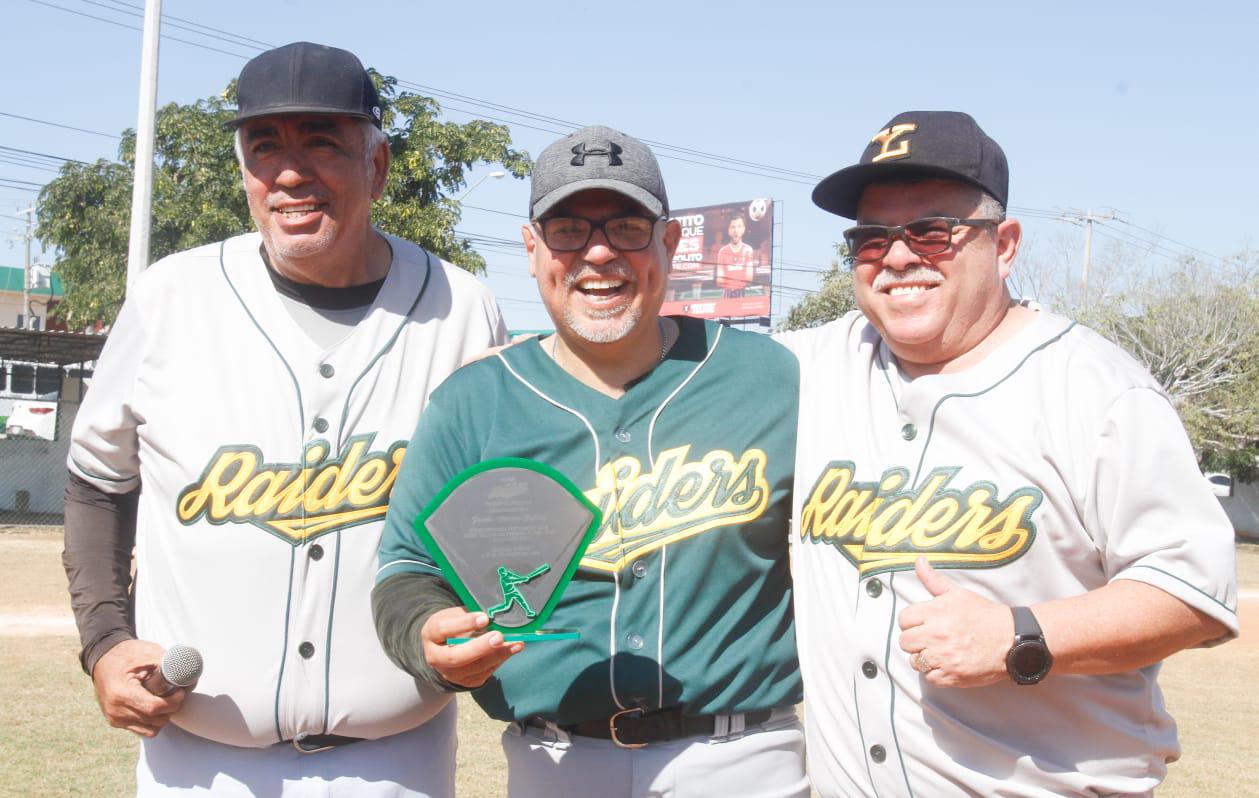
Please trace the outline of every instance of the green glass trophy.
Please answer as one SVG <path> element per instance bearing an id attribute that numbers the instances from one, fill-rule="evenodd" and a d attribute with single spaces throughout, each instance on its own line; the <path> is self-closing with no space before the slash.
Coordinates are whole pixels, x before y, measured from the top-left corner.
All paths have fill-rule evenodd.
<path id="1" fill-rule="evenodd" d="M 573 639 L 579 637 L 578 630 L 543 628 L 602 522 L 599 511 L 568 478 L 548 465 L 522 458 L 497 458 L 474 465 L 455 476 L 415 519 L 414 529 L 469 612 L 484 612 L 490 619 L 489 629 L 501 631 L 505 639 L 529 641 Z M 450 638 L 447 643 L 465 643 L 469 638 Z"/>

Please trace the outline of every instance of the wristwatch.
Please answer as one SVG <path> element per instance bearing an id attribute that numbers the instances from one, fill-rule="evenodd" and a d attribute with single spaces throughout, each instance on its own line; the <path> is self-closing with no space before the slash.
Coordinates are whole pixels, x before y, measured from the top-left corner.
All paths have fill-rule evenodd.
<path id="1" fill-rule="evenodd" d="M 1042 631 L 1031 610 L 1027 607 L 1017 606 L 1011 608 L 1013 614 L 1015 629 L 1015 640 L 1006 658 L 1007 671 L 1015 683 L 1021 685 L 1033 685 L 1042 681 L 1049 672 L 1053 662 L 1053 658 L 1046 644 Z"/>

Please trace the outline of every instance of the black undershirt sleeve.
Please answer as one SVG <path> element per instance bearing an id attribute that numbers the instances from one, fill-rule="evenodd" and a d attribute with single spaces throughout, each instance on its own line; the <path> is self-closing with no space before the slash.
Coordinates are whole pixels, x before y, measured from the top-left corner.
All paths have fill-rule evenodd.
<path id="1" fill-rule="evenodd" d="M 134 594 L 131 573 L 132 553 L 135 541 L 136 517 L 139 489 L 123 494 L 107 494 L 71 472 L 65 492 L 64 545 L 62 560 L 68 577 L 71 604 L 82 645 L 80 661 L 84 671 L 90 675 L 97 661 L 113 646 L 136 637 L 134 621 Z"/>
<path id="2" fill-rule="evenodd" d="M 383 649 L 392 661 L 403 670 L 439 690 L 446 692 L 460 692 L 469 689 L 447 682 L 428 663 L 424 656 L 420 639 L 420 630 L 431 615 L 444 609 L 462 604 L 445 581 L 437 575 L 398 573 L 377 584 L 372 591 L 372 608 L 376 630 Z"/>

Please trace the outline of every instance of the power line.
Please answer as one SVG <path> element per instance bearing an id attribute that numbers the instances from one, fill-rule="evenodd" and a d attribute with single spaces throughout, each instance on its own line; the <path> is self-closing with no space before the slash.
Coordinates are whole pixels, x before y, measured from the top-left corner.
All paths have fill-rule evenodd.
<path id="1" fill-rule="evenodd" d="M 557 135 L 582 127 L 578 122 L 399 78 L 398 86 L 513 116 L 517 119 L 505 119 L 452 105 L 442 106 L 445 110 Z M 658 157 L 807 186 L 819 179 L 819 175 L 649 139 L 642 139 L 657 150 Z M 272 44 L 174 15 L 162 14 L 163 20 L 168 20 L 171 27 L 238 47 L 255 51 L 271 48 Z M 29 0 L 35 4 L 138 32 L 138 27 L 40 0 Z M 108 0 L 109 5 L 95 0 L 78 0 L 84 4 L 136 17 L 141 6 L 119 0 Z M 1183 248 L 1222 261 L 1226 259 L 1123 220 L 1119 220 L 1146 234 Z M 1047 220 L 1064 221 L 1062 214 L 1040 209 L 1011 206 L 1010 210 L 1018 215 Z M 1 115 L 116 139 L 115 135 L 0 111 Z M 225 50 L 202 43 L 164 34 L 162 38 L 245 60 L 251 56 Z M 1128 242 L 1145 246 L 1163 256 L 1176 257 L 1176 252 L 1133 234 Z M 802 273 L 827 271 L 830 267 L 797 263 Z M 520 217 L 509 212 L 485 208 L 477 208 L 488 212 Z M 558 130 L 526 122 L 522 119 L 562 128 Z M 482 240 L 480 245 L 487 246 L 495 242 Z"/>
<path id="2" fill-rule="evenodd" d="M 0 149 L 14 153 L 19 153 L 23 155 L 27 155 L 61 162 L 72 161 L 76 163 L 83 163 L 83 162 L 72 159 L 49 154 L 26 150 L 0 145 Z"/>
<path id="3" fill-rule="evenodd" d="M 652 140 L 644 139 L 645 142 L 657 148 L 708 159 L 714 163 L 657 152 L 657 156 L 708 167 L 800 184 L 810 185 L 821 177 L 808 173 Z M 582 127 L 577 123 L 421 84 L 399 79 L 399 85 L 447 97 L 535 120 L 560 125 L 571 130 Z M 33 3 L 138 32 L 141 28 L 40 0 L 28 0 Z M 177 27 L 223 41 L 223 36 L 201 33 L 205 30 L 242 39 L 237 34 L 163 14 L 162 19 L 176 19 L 185 24 Z M 242 59 L 249 56 L 164 34 L 163 38 Z M 254 40 L 247 40 L 255 43 L 231 42 L 240 46 L 258 50 L 267 49 L 270 45 Z M 507 120 L 493 119 L 509 124 L 535 128 L 553 134 L 565 133 Z M 94 0 L 78 0 L 91 5 L 102 6 Z M 114 4 L 130 9 L 136 6 L 118 2 Z M 474 116 L 479 113 L 455 109 Z"/>
<path id="4" fill-rule="evenodd" d="M 242 43 L 233 38 L 229 38 L 211 33 L 207 33 L 185 24 L 181 24 L 182 20 L 172 16 L 163 14 L 164 24 L 169 25 L 174 28 L 182 30 L 242 47 Z M 137 10 L 128 4 L 117 2 L 110 5 L 92 0 L 79 0 L 79 2 L 98 7 L 117 13 L 123 13 L 143 19 L 144 15 L 142 6 Z M 121 10 L 114 6 L 122 6 Z"/>
<path id="5" fill-rule="evenodd" d="M 90 14 L 70 9 L 40 0 L 29 0 L 29 2 L 79 16 L 91 19 L 122 28 L 142 32 L 142 28 Z M 191 41 L 163 34 L 161 38 L 182 43 L 212 51 L 241 58 L 248 58 L 239 54 Z"/>
<path id="6" fill-rule="evenodd" d="M 46 165 L 27 162 L 0 154 L 0 162 L 25 168 L 51 172 L 55 173 L 59 170 Z"/>
<path id="7" fill-rule="evenodd" d="M 163 13 L 163 18 L 170 19 L 198 26 L 205 29 L 236 38 L 242 45 L 255 47 L 261 49 L 273 49 L 275 45 L 238 34 L 172 15 Z M 142 4 L 128 3 L 121 0 L 109 0 L 116 5 L 138 9 L 143 9 Z"/>
<path id="8" fill-rule="evenodd" d="M 585 126 L 581 123 L 540 114 L 526 110 L 481 99 L 422 84 L 399 80 L 399 84 L 433 95 L 450 98 L 491 109 L 562 126 L 571 131 Z M 823 176 L 767 164 L 714 154 L 699 150 L 648 139 L 641 140 L 654 147 L 702 157 L 759 170 L 776 172 L 795 177 L 807 178 L 813 184 Z"/>
<path id="9" fill-rule="evenodd" d="M 6 112 L 0 111 L 0 116 L 8 117 L 36 123 L 61 128 L 114 139 L 120 139 L 120 136 L 65 124 L 48 121 Z"/>
<path id="10" fill-rule="evenodd" d="M 1192 252 L 1195 252 L 1217 260 L 1224 261 L 1222 257 L 1190 245 L 1177 241 L 1166 236 L 1135 224 L 1124 218 L 1120 217 L 1118 221 L 1130 226 L 1150 235 L 1181 247 Z"/>

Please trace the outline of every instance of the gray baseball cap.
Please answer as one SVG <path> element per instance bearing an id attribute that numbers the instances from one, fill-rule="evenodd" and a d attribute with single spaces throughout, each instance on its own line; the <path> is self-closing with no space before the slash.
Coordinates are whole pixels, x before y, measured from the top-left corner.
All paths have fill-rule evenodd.
<path id="1" fill-rule="evenodd" d="M 533 168 L 529 212 L 530 219 L 538 219 L 557 204 L 579 192 L 591 189 L 607 189 L 634 200 L 656 215 L 668 215 L 669 207 L 664 182 L 656 159 L 649 148 L 639 140 L 606 126 L 588 126 L 549 145 L 539 156 Z"/>

